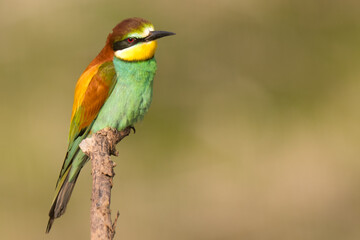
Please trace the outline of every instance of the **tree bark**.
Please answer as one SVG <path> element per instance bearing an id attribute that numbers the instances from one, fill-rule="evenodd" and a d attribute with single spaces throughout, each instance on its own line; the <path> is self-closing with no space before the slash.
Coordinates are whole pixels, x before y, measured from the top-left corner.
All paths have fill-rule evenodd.
<path id="1" fill-rule="evenodd" d="M 117 143 L 130 134 L 131 126 L 122 131 L 118 131 L 114 129 L 106 128 L 101 130 L 94 134 L 89 138 L 83 140 L 79 146 L 84 153 L 90 157 L 92 166 L 92 195 L 91 199 L 92 201 L 90 215 L 90 224 L 91 240 L 110 240 L 114 238 L 117 218 L 119 214 L 118 212 L 117 216 L 112 224 L 110 207 L 111 197 L 111 191 L 113 179 L 115 174 L 113 169 L 116 165 L 110 158 L 111 155 L 119 155 L 115 148 Z"/>

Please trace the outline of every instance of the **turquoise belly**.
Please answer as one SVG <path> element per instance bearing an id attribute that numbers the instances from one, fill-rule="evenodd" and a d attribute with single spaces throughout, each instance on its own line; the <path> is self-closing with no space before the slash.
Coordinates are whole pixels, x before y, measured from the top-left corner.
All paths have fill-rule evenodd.
<path id="1" fill-rule="evenodd" d="M 154 58 L 146 61 L 132 62 L 125 62 L 114 57 L 113 63 L 115 67 L 117 80 L 113 90 L 100 111 L 97 118 L 94 123 L 91 130 L 94 133 L 106 127 L 116 128 L 116 129 L 121 130 L 136 123 L 138 121 L 142 119 L 149 108 L 151 103 L 152 97 L 153 80 L 156 69 L 156 62 Z"/>

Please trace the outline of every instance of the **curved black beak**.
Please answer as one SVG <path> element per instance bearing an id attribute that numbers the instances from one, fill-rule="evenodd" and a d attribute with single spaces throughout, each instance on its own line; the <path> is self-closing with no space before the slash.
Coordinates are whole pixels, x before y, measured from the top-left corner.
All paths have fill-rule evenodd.
<path id="1" fill-rule="evenodd" d="M 153 40 L 161 38 L 166 36 L 175 35 L 175 33 L 164 31 L 150 31 L 150 33 L 147 37 L 146 36 L 144 40 L 147 41 L 153 41 Z"/>

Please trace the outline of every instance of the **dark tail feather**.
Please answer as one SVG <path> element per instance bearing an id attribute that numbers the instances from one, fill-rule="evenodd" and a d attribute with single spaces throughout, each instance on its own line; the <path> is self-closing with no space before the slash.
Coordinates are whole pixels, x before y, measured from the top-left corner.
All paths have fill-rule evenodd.
<path id="1" fill-rule="evenodd" d="M 50 233 L 49 232 L 55 219 L 59 217 L 64 214 L 72 192 L 76 182 L 78 176 L 80 171 L 79 171 L 71 182 L 68 181 L 69 175 L 68 173 L 66 177 L 66 178 L 62 184 L 62 185 L 53 203 L 49 212 L 49 219 L 48 224 L 46 229 L 46 233 Z"/>
<path id="2" fill-rule="evenodd" d="M 52 218 L 50 218 L 47 225 L 46 232 L 47 233 L 49 233 L 50 230 L 54 221 L 54 219 Z"/>

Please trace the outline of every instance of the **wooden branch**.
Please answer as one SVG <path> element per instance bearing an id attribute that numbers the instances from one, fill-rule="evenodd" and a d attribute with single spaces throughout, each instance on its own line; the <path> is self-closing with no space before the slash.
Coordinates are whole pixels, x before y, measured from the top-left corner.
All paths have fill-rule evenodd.
<path id="1" fill-rule="evenodd" d="M 113 129 L 107 128 L 101 130 L 94 134 L 89 138 L 83 140 L 79 146 L 84 153 L 90 157 L 92 165 L 92 195 L 91 199 L 92 201 L 90 215 L 90 222 L 91 240 L 110 240 L 114 238 L 117 218 L 119 214 L 118 212 L 113 225 L 112 223 L 110 206 L 112 182 L 115 174 L 113 169 L 116 165 L 110 158 L 111 154 L 117 156 L 116 145 L 119 142 L 125 137 L 129 135 L 132 128 L 128 127 L 122 131 L 118 131 Z"/>

